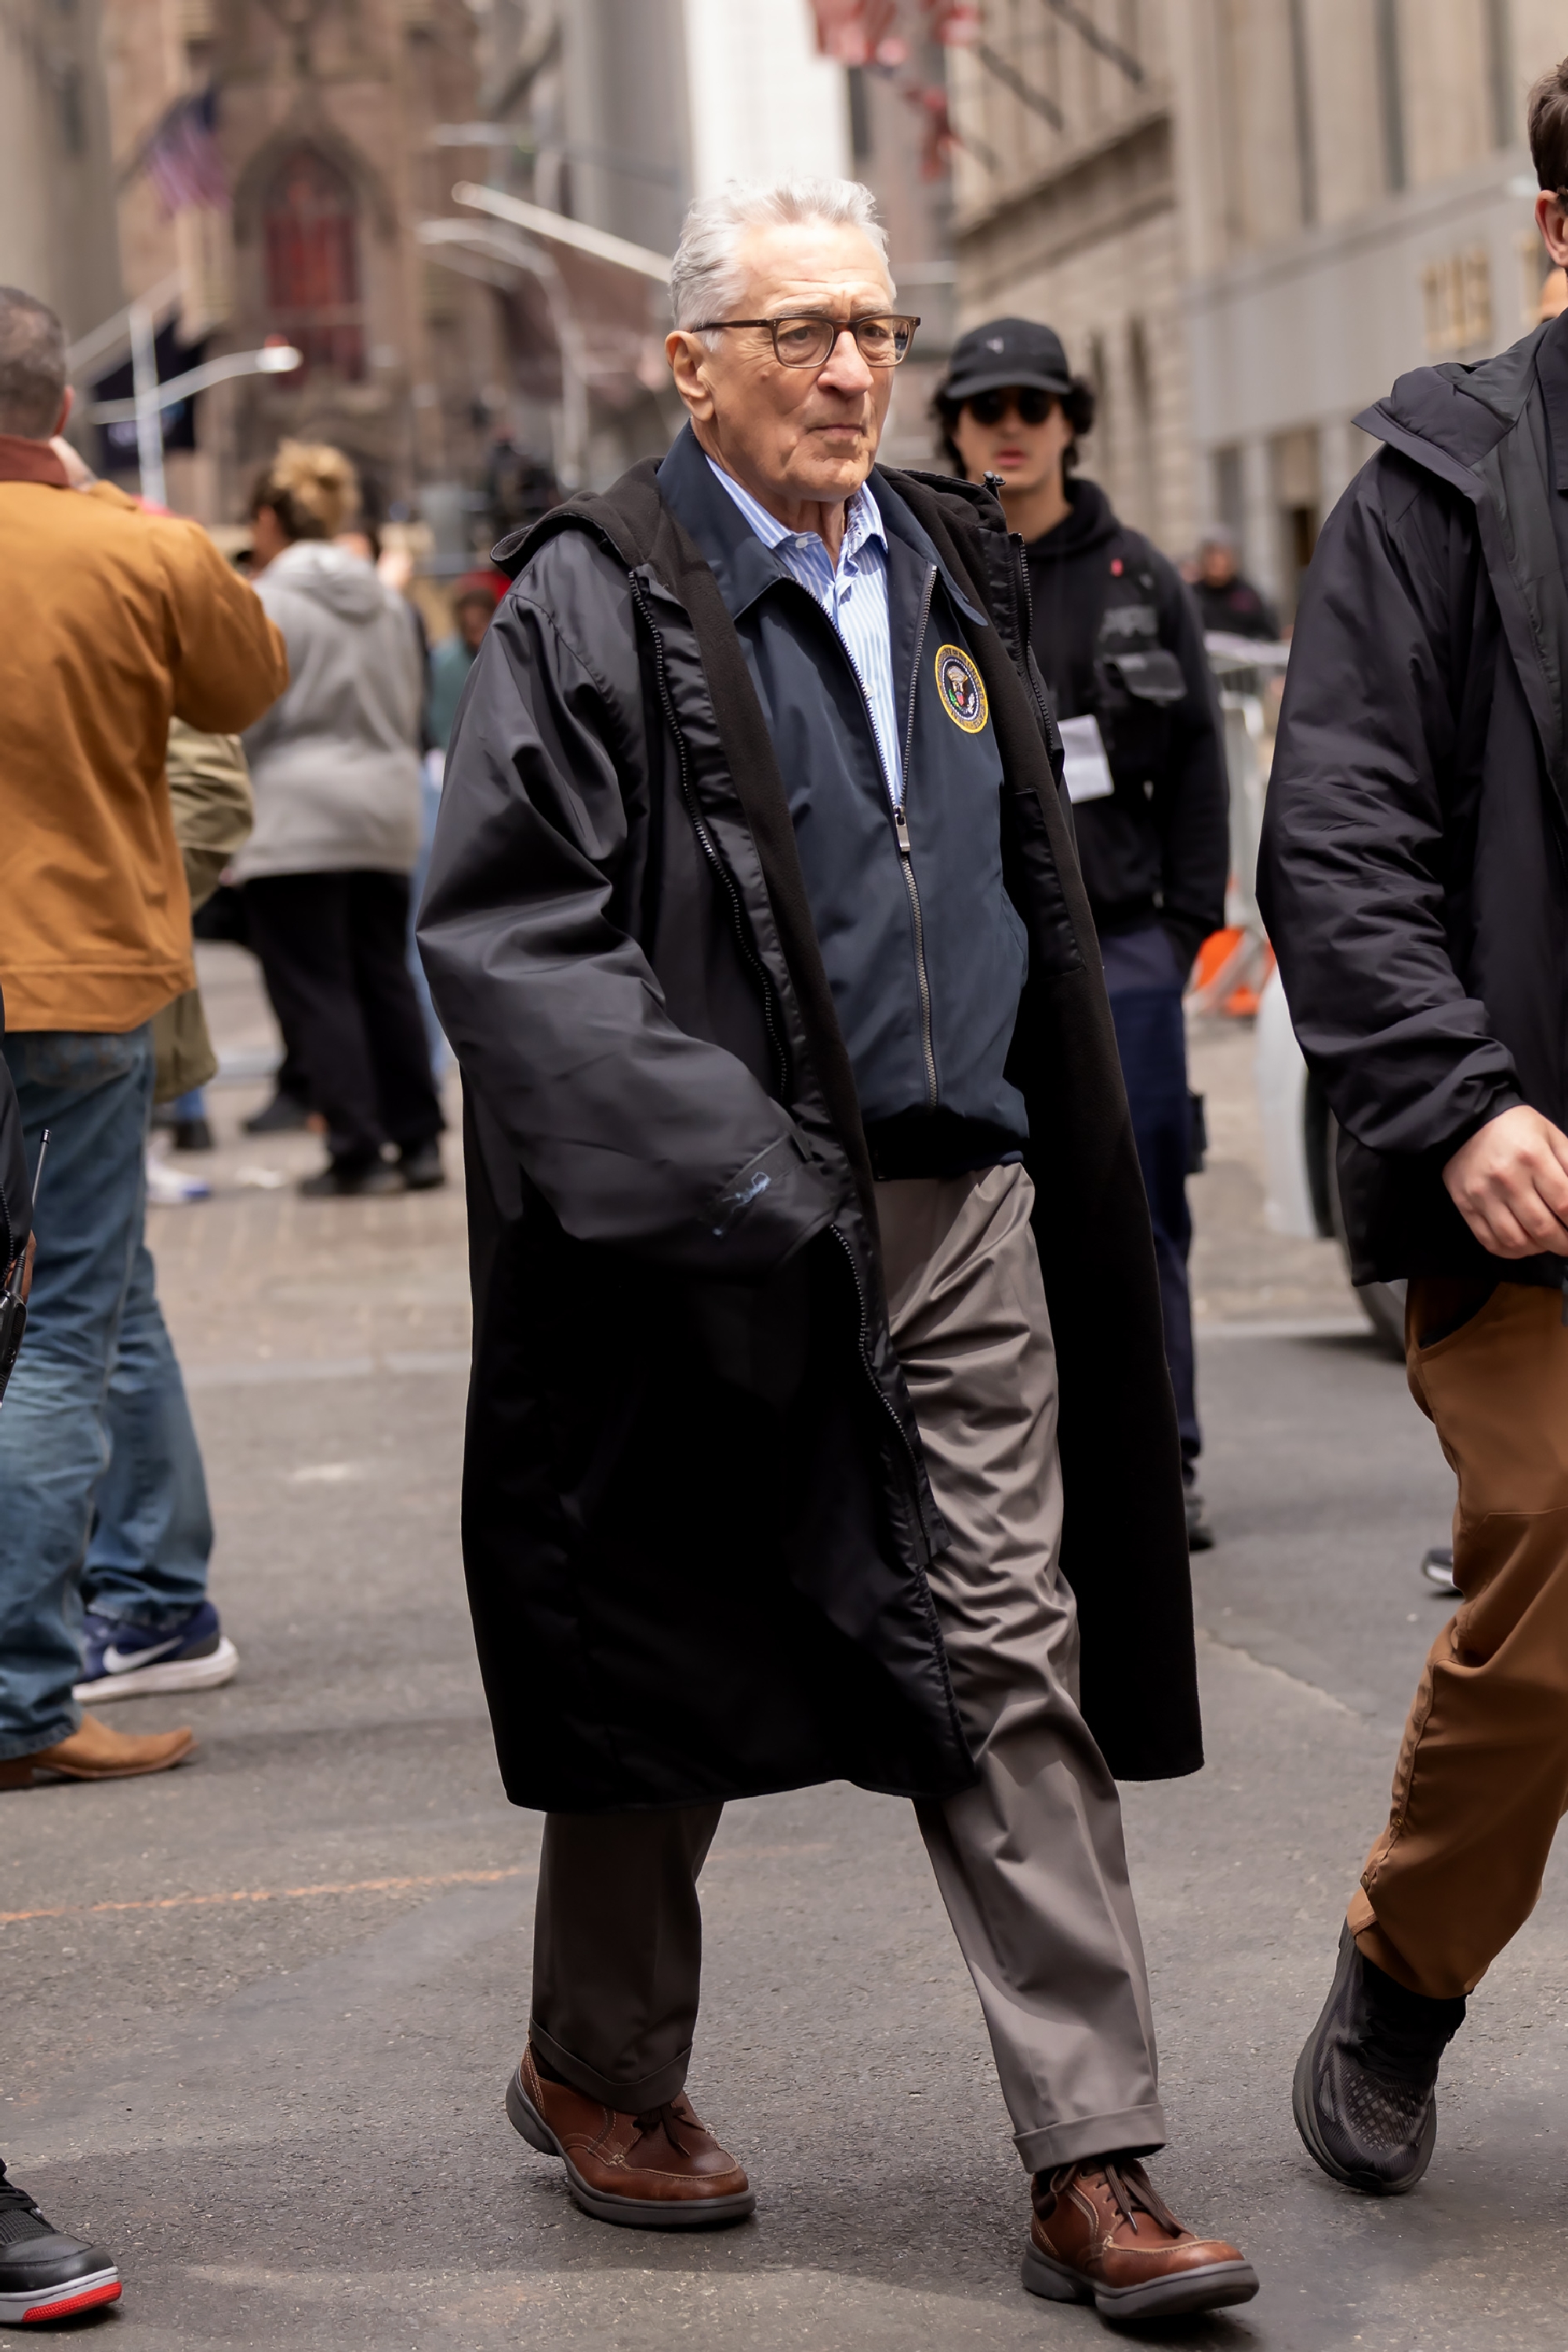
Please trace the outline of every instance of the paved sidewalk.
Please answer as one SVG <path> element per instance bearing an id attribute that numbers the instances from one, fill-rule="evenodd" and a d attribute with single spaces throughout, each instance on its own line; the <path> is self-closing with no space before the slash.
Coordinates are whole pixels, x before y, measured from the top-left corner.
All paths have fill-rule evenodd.
<path id="1" fill-rule="evenodd" d="M 260 1087 L 216 1088 L 213 1200 L 153 1217 L 162 1286 L 193 1387 L 221 1532 L 214 1590 L 243 1656 L 237 1682 L 190 1703 L 124 1702 L 118 1724 L 196 1723 L 204 1745 L 191 1767 L 160 1780 L 0 1797 L 0 1951 L 7 1985 L 0 2151 L 63 2225 L 104 2236 L 128 2277 L 123 2304 L 82 2333 L 153 2352 L 240 2347 L 428 2352 L 592 2346 L 612 2352 L 952 2352 L 1108 2341 L 1093 2314 L 1037 2303 L 1016 2284 L 1026 2200 L 978 2020 L 907 1807 L 838 1786 L 731 1808 L 705 1881 L 709 1982 L 693 2092 L 753 2171 L 758 2216 L 729 2233 L 666 2240 L 590 2223 L 505 2122 L 500 2097 L 524 2030 L 536 1823 L 500 1797 L 464 1605 L 457 1535 L 467 1318 L 460 1192 L 368 1202 L 308 1202 L 241 1176 L 315 1165 L 310 1138 L 235 1139 Z M 1198 1779 L 1126 1792 L 1174 2138 L 1155 2177 L 1178 2210 L 1239 2237 L 1266 2282 L 1255 2305 L 1160 2340 L 1279 2352 L 1562 2352 L 1568 2297 L 1563 1987 L 1568 1981 L 1568 1891 L 1556 1869 L 1539 1913 L 1484 1986 L 1446 2071 L 1437 2160 L 1415 2197 L 1378 2204 L 1339 2192 L 1309 2164 L 1289 2119 L 1290 2067 L 1326 1986 L 1342 1905 L 1383 1807 L 1403 1703 L 1441 1612 L 1415 1574 L 1448 1507 L 1448 1476 L 1394 1367 L 1360 1338 L 1269 1338 L 1280 1316 L 1344 1324 L 1353 1310 L 1328 1244 L 1270 1257 L 1247 1145 L 1246 1039 L 1205 1041 L 1216 1154 L 1203 1185 L 1203 1291 L 1224 1330 L 1201 1343 L 1210 1496 L 1222 1544 L 1197 1564 L 1210 1765 Z M 219 950 L 213 1004 L 225 1044 L 265 1038 L 245 960 Z"/>

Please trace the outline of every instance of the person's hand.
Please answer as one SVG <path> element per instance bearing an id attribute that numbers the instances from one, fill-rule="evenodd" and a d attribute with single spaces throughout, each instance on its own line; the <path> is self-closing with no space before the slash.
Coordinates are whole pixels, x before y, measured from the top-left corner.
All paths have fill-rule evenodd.
<path id="1" fill-rule="evenodd" d="M 75 447 L 62 436 L 55 436 L 50 442 L 50 448 L 61 462 L 66 471 L 69 486 L 79 491 L 92 488 L 97 478 Z"/>
<path id="2" fill-rule="evenodd" d="M 1568 1136 L 1532 1108 L 1518 1105 L 1480 1128 L 1443 1167 L 1443 1181 L 1473 1234 L 1489 1253 L 1506 1259 L 1521 1259 L 1544 1251 L 1568 1257 Z"/>

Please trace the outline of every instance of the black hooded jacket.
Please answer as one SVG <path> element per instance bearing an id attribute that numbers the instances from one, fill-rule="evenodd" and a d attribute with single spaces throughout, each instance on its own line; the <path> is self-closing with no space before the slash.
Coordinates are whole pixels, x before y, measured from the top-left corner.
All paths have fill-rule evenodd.
<path id="1" fill-rule="evenodd" d="M 645 463 L 604 496 L 571 501 L 496 554 L 514 578 L 470 673 L 455 729 L 418 937 L 438 1012 L 463 1067 L 475 1333 L 464 1486 L 464 1554 L 480 1659 L 507 1790 L 518 1803 L 579 1812 L 721 1799 L 839 1777 L 922 1799 L 946 1796 L 973 1779 L 925 1571 L 944 1539 L 889 1324 L 878 1255 L 876 1195 L 855 1080 L 814 920 L 778 751 L 721 583 Z M 1065 1569 L 1080 1601 L 1083 1710 L 1114 1772 L 1151 1778 L 1197 1769 L 1201 1752 L 1179 1460 L 1148 1220 L 1106 997 L 1026 640 L 1020 559 L 988 492 L 878 470 L 873 494 L 903 506 L 975 617 L 966 626 L 995 738 L 1004 884 L 1027 935 L 1028 965 L 1005 1066 L 1026 1108 L 1037 1238 L 1059 1368 Z"/>
<path id="2" fill-rule="evenodd" d="M 1170 934 L 1184 973 L 1206 936 L 1223 925 L 1229 866 L 1228 789 L 1218 710 L 1199 623 L 1191 597 L 1172 563 L 1143 536 L 1121 523 L 1098 483 L 1068 478 L 1069 515 L 1026 547 L 1033 609 L 1031 643 L 1059 719 L 1093 714 L 1100 726 L 1115 789 L 1111 797 L 1079 802 L 1074 812 L 1079 856 L 1096 926 L 1101 936 L 1160 921 Z"/>
<path id="3" fill-rule="evenodd" d="M 1442 1165 L 1481 1124 L 1521 1101 L 1568 1127 L 1568 592 L 1553 516 L 1568 492 L 1568 439 L 1553 452 L 1540 370 L 1568 371 L 1568 315 L 1484 363 L 1419 369 L 1356 421 L 1384 444 L 1340 500 L 1320 540 L 1298 614 L 1264 825 L 1258 888 L 1299 1039 L 1341 1125 L 1339 1177 L 1356 1282 L 1441 1273 L 1558 1285 L 1563 1264 L 1552 1255 L 1505 1264 L 1474 1239 L 1441 1182 Z"/>

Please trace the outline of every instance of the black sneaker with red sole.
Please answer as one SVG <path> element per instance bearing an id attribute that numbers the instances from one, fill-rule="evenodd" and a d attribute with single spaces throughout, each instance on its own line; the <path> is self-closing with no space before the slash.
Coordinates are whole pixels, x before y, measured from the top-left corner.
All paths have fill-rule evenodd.
<path id="1" fill-rule="evenodd" d="M 52 2228 L 30 2196 L 7 2178 L 5 2164 L 0 2161 L 0 2328 L 63 2319 L 120 2299 L 121 2284 L 117 2266 L 101 2248 L 79 2243 Z"/>

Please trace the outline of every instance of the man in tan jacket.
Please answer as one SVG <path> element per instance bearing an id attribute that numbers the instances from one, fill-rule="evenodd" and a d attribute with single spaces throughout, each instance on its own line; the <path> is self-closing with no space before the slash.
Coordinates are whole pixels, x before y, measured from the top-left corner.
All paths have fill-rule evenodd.
<path id="1" fill-rule="evenodd" d="M 69 415 L 62 328 L 51 311 L 26 293 L 0 287 L 0 826 L 8 884 L 0 942 L 6 1059 L 20 1098 L 30 1167 L 50 1133 L 36 1220 L 37 1249 L 28 1340 L 0 1419 L 0 1787 L 27 1786 L 39 1771 L 90 1780 L 165 1769 L 190 1751 L 189 1731 L 132 1739 L 79 1713 L 71 1690 L 81 1673 L 79 1584 L 105 1454 L 104 1405 L 140 1226 L 153 1075 L 152 1015 L 193 983 L 189 903 L 163 770 L 172 716 L 207 732 L 236 733 L 257 719 L 288 683 L 282 643 L 254 596 L 195 525 L 148 514 L 106 484 L 77 495 L 50 441 Z"/>

